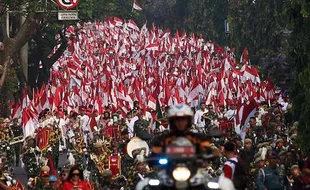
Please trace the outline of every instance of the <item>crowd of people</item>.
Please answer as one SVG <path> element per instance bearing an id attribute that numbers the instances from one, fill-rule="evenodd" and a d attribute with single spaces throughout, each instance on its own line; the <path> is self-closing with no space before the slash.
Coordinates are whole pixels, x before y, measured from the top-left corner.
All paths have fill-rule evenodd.
<path id="1" fill-rule="evenodd" d="M 75 186 L 81 189 L 101 189 L 105 187 L 113 189 L 133 189 L 138 182 L 153 171 L 144 160 L 138 159 L 142 149 L 138 146 L 129 153 L 127 146 L 131 138 L 139 138 L 145 141 L 148 145 L 152 146 L 152 139 L 156 139 L 158 135 L 169 132 L 169 127 L 166 117 L 166 113 L 169 108 L 163 108 L 163 118 L 156 120 L 156 113 L 140 109 L 139 102 L 134 102 L 135 107 L 124 119 L 118 112 L 112 113 L 107 106 L 103 115 L 98 115 L 96 110 L 92 112 L 87 108 L 81 107 L 79 113 L 73 112 L 69 113 L 65 110 L 59 110 L 54 113 L 47 110 L 40 116 L 40 126 L 36 132 L 36 136 L 29 136 L 23 140 L 23 131 L 18 119 L 1 118 L 1 177 L 0 188 L 5 189 L 15 185 L 23 185 L 18 181 L 14 179 L 13 168 L 17 166 L 22 166 L 28 174 L 29 180 L 27 186 L 31 189 L 57 189 L 70 190 Z M 234 125 L 222 131 L 221 137 L 213 138 L 210 146 L 215 159 L 209 162 L 204 169 L 212 178 L 222 175 L 233 180 L 238 175 L 244 175 L 247 188 L 263 190 L 294 189 L 308 189 L 310 184 L 309 176 L 309 159 L 302 154 L 295 141 L 297 134 L 298 122 L 294 119 L 288 97 L 276 95 L 271 104 L 261 102 L 245 127 L 245 136 L 236 135 Z M 218 120 L 234 120 L 237 112 L 235 103 L 227 108 L 221 105 L 221 109 L 215 110 L 212 105 L 207 105 L 201 101 L 199 109 L 193 108 L 195 112 L 191 131 L 195 133 L 207 133 L 212 129 L 219 129 Z M 68 153 L 68 161 L 62 166 L 57 162 L 61 153 Z M 90 119 L 94 115 L 96 119 L 96 124 L 95 128 L 90 128 Z M 242 163 L 245 173 L 235 173 L 240 166 L 238 162 Z M 145 152 L 145 157 L 149 156 L 150 152 Z"/>
<path id="2" fill-rule="evenodd" d="M 0 189 L 8 190 L 17 187 L 28 186 L 28 189 L 57 189 L 61 190 L 82 189 L 134 189 L 137 183 L 153 173 L 153 169 L 143 158 L 152 154 L 153 141 L 161 134 L 167 134 L 171 131 L 167 112 L 173 104 L 188 104 L 194 112 L 190 129 L 191 133 L 208 134 L 217 129 L 223 134 L 210 139 L 213 159 L 204 165 L 204 170 L 211 178 L 223 175 L 233 181 L 237 179 L 246 186 L 240 189 L 278 190 L 283 189 L 309 189 L 310 179 L 310 159 L 301 153 L 296 142 L 298 123 L 294 117 L 287 92 L 275 93 L 276 89 L 271 80 L 261 81 L 257 69 L 249 63 L 247 50 L 243 51 L 242 60 L 238 63 L 233 49 L 222 47 L 193 34 L 187 35 L 184 31 L 180 36 L 177 30 L 173 38 L 169 30 L 164 31 L 154 26 L 150 30 L 144 25 L 140 30 L 132 20 L 124 21 L 115 17 L 102 22 L 86 23 L 65 29 L 69 47 L 60 58 L 51 66 L 49 83 L 34 91 L 30 100 L 26 89 L 21 101 L 16 101 L 11 104 L 12 113 L 11 118 L 0 118 L 1 168 L 1 176 Z M 23 167 L 28 175 L 28 184 L 22 184 L 14 175 L 13 170 L 17 166 Z M 59 156 L 67 154 L 67 163 L 59 163 Z M 57 51 L 58 45 L 52 54 Z"/>

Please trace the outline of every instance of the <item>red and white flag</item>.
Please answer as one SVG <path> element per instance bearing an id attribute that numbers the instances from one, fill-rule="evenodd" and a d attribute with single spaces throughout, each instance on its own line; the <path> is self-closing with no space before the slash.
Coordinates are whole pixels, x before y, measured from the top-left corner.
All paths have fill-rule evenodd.
<path id="1" fill-rule="evenodd" d="M 156 110 L 156 102 L 155 97 L 154 99 L 151 95 L 149 96 L 148 107 L 154 110 Z"/>
<path id="2" fill-rule="evenodd" d="M 142 9 L 140 5 L 135 1 L 137 0 L 134 0 L 133 6 L 133 10 L 134 9 L 138 11 L 142 11 Z"/>
<path id="3" fill-rule="evenodd" d="M 243 131 L 240 130 L 240 127 L 243 127 L 247 125 L 251 117 L 253 117 L 256 111 L 256 109 L 258 106 L 257 102 L 253 99 L 251 99 L 248 103 L 242 104 L 238 109 L 235 120 L 235 129 L 237 134 L 239 134 Z"/>

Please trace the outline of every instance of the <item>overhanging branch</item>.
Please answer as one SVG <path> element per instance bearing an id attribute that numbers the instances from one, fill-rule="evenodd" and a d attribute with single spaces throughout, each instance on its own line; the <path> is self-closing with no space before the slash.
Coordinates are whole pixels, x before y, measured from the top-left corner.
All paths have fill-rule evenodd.
<path id="1" fill-rule="evenodd" d="M 13 46 L 13 53 L 15 53 L 23 46 L 29 41 L 34 33 L 38 23 L 37 22 L 37 13 L 32 13 L 32 12 L 28 14 L 26 19 L 17 34 L 12 40 L 14 41 Z"/>
<path id="2" fill-rule="evenodd" d="M 5 41 L 8 37 L 6 27 L 6 16 L 4 15 L 3 14 L 0 18 L 0 29 L 3 36 L 3 41 Z"/>

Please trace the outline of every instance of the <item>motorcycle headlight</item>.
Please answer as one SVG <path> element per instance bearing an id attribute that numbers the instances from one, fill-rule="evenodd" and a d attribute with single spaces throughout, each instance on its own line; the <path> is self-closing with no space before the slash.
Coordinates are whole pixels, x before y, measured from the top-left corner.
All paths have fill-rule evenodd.
<path id="1" fill-rule="evenodd" d="M 161 158 L 160 160 L 159 158 L 159 164 L 162 165 L 166 165 L 168 162 L 169 161 L 165 158 Z"/>
<path id="2" fill-rule="evenodd" d="M 157 179 L 150 179 L 149 181 L 149 185 L 152 186 L 158 186 L 160 183 L 161 182 Z"/>
<path id="3" fill-rule="evenodd" d="M 184 167 L 178 167 L 174 169 L 172 173 L 173 177 L 176 181 L 186 181 L 190 178 L 191 174 L 190 170 L 188 168 Z"/>
<path id="4" fill-rule="evenodd" d="M 219 183 L 215 182 L 208 182 L 208 184 L 207 185 L 209 189 L 219 189 Z"/>

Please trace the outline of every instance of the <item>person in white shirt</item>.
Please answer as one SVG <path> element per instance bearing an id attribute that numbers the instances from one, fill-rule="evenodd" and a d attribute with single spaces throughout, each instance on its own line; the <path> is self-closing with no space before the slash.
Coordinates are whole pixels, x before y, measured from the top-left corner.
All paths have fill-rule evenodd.
<path id="1" fill-rule="evenodd" d="M 129 138 L 132 138 L 134 135 L 134 123 L 139 119 L 138 116 L 137 117 L 135 113 L 133 113 L 133 115 L 131 117 L 127 118 L 125 122 L 128 128 L 128 132 Z M 130 115 L 131 115 L 131 113 L 127 114 Z"/>
<path id="2" fill-rule="evenodd" d="M 206 109 L 206 105 L 205 103 L 201 103 L 200 106 L 200 110 L 197 110 L 194 117 L 194 123 L 198 129 L 199 133 L 203 133 L 204 132 L 205 124 L 205 120 L 203 116 L 203 115 L 209 111 Z"/>
<path id="3" fill-rule="evenodd" d="M 230 106 L 229 110 L 226 112 L 224 116 L 229 120 L 233 120 L 235 117 L 237 112 L 237 108 L 236 104 L 232 103 Z"/>
<path id="4" fill-rule="evenodd" d="M 53 120 L 55 125 L 60 129 L 62 139 L 61 146 L 60 148 L 63 149 L 67 148 L 66 147 L 66 133 L 67 135 L 66 123 L 64 119 L 62 118 L 64 118 L 64 114 L 61 110 L 57 111 L 55 117 L 54 115 L 54 120 Z"/>
<path id="5" fill-rule="evenodd" d="M 86 145 L 88 136 L 91 140 L 93 137 L 92 132 L 90 128 L 90 118 L 85 114 L 86 112 L 85 108 L 81 108 L 80 110 L 81 112 L 79 117 L 80 121 L 80 127 L 81 127 L 84 134 L 84 141 Z"/>

